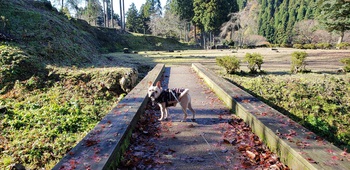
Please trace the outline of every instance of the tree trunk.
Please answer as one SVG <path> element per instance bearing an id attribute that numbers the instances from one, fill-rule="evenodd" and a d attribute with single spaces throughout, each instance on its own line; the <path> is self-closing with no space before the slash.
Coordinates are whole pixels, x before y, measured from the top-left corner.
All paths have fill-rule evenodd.
<path id="1" fill-rule="evenodd" d="M 185 22 L 185 42 L 188 42 L 188 31 L 189 33 L 188 28 L 188 24 L 189 23 Z"/>
<path id="2" fill-rule="evenodd" d="M 108 10 L 108 4 L 107 0 L 105 0 L 106 5 L 104 6 L 106 7 L 105 11 L 106 21 L 107 27 L 109 27 L 109 23 Z"/>
<path id="3" fill-rule="evenodd" d="M 341 31 L 340 34 L 340 36 L 338 40 L 337 44 L 341 44 L 339 43 L 343 42 L 344 35 L 344 31 Z"/>
<path id="4" fill-rule="evenodd" d="M 64 5 L 64 0 L 62 0 L 61 3 L 61 13 L 63 11 Z"/>
<path id="5" fill-rule="evenodd" d="M 111 0 L 111 22 L 112 28 L 114 28 L 114 24 L 113 19 L 114 21 L 113 12 L 113 0 Z"/>
<path id="6" fill-rule="evenodd" d="M 197 37 L 196 36 L 197 32 L 196 28 L 196 24 L 194 24 L 194 42 L 197 43 Z"/>
<path id="7" fill-rule="evenodd" d="M 119 0 L 120 12 L 120 23 L 121 25 L 120 26 L 123 31 L 123 17 L 122 4 L 122 0 Z"/>
<path id="8" fill-rule="evenodd" d="M 103 7 L 103 15 L 104 23 L 104 27 L 106 27 L 106 17 L 105 4 L 105 0 L 102 1 Z"/>
<path id="9" fill-rule="evenodd" d="M 125 15 L 125 5 L 124 0 L 122 0 L 123 2 L 123 18 L 124 16 L 123 23 L 123 30 L 125 30 L 125 18 L 126 20 Z"/>

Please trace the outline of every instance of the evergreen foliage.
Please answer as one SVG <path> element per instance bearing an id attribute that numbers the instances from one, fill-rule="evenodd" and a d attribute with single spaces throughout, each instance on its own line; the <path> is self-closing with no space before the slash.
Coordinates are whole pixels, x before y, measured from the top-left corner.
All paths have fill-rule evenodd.
<path id="1" fill-rule="evenodd" d="M 185 19 L 183 20 L 191 21 L 194 15 L 194 13 L 193 4 L 194 0 L 172 0 L 170 6 L 171 6 L 170 8 L 171 12 L 176 14 L 179 15 L 180 19 Z"/>
<path id="2" fill-rule="evenodd" d="M 261 65 L 263 64 L 263 58 L 261 54 L 257 53 L 246 53 L 245 58 L 244 56 L 244 61 L 248 63 L 248 66 L 247 64 L 249 71 L 250 69 L 250 73 L 255 73 L 259 71 L 260 73 L 261 69 Z"/>
<path id="3" fill-rule="evenodd" d="M 225 56 L 223 57 L 217 57 L 216 59 L 216 63 L 220 66 L 224 67 L 227 73 L 230 74 L 237 72 L 237 71 L 240 67 L 240 60 L 235 56 Z"/>
<path id="4" fill-rule="evenodd" d="M 342 42 L 344 35 L 345 30 L 350 30 L 350 1 L 340 0 L 322 0 L 321 3 L 321 7 L 322 11 L 320 16 L 320 20 L 325 26 L 329 31 L 337 31 L 340 35 L 339 39 L 338 44 Z"/>
<path id="5" fill-rule="evenodd" d="M 126 27 L 130 32 L 138 32 L 136 33 L 142 32 L 142 22 L 137 9 L 134 3 L 133 2 L 128 10 L 127 14 L 127 18 Z"/>
<path id="6" fill-rule="evenodd" d="M 304 72 L 306 71 L 305 67 L 306 65 L 305 60 L 308 55 L 306 52 L 298 51 L 296 51 L 292 53 L 291 60 L 291 72 L 295 73 Z"/>
<path id="7" fill-rule="evenodd" d="M 345 58 L 340 61 L 344 64 L 343 70 L 344 69 L 345 72 L 350 72 L 350 56 L 349 58 Z"/>
<path id="8" fill-rule="evenodd" d="M 319 8 L 316 8 L 316 0 L 304 0 L 300 1 L 294 0 L 290 0 L 286 1 L 282 0 L 258 0 L 259 4 L 261 5 L 260 8 L 258 23 L 259 27 L 259 34 L 267 38 L 270 43 L 285 44 L 291 44 L 293 39 L 291 39 L 293 32 L 293 28 L 296 23 L 303 20 L 308 19 L 312 19 L 320 13 Z"/>
<path id="9" fill-rule="evenodd" d="M 220 26 L 225 22 L 228 21 L 228 14 L 239 11 L 238 10 L 238 8 L 237 4 L 230 2 L 232 1 L 226 0 L 212 0 L 208 1 L 204 0 L 194 0 L 193 7 L 194 5 L 194 16 L 192 20 L 195 23 L 199 24 L 204 31 L 207 32 L 217 32 L 220 30 Z"/>

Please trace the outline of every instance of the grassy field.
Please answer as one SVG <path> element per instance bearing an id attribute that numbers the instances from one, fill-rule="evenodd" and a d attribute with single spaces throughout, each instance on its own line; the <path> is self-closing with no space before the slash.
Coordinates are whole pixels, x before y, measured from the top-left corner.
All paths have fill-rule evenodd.
<path id="1" fill-rule="evenodd" d="M 271 48 L 259 48 L 257 49 L 240 49 L 235 51 L 226 49 L 224 50 L 183 50 L 172 52 L 161 51 L 159 52 L 140 52 L 140 54 L 144 55 L 149 58 L 152 58 L 155 62 L 159 62 L 167 64 L 190 64 L 193 62 L 198 62 L 202 63 L 211 67 L 217 68 L 215 61 L 215 57 L 222 56 L 236 56 L 240 59 L 243 60 L 245 53 L 260 53 L 264 58 L 264 64 L 262 65 L 262 69 L 267 72 L 272 73 L 290 73 L 290 66 L 291 54 L 295 51 L 306 51 L 309 56 L 306 60 L 307 65 L 306 68 L 311 70 L 312 72 L 335 73 L 338 69 L 343 67 L 343 64 L 339 61 L 343 58 L 350 57 L 348 50 L 301 50 L 289 48 L 279 48 L 277 53 L 275 50 L 271 50 Z M 248 71 L 245 63 L 241 63 L 241 70 Z"/>

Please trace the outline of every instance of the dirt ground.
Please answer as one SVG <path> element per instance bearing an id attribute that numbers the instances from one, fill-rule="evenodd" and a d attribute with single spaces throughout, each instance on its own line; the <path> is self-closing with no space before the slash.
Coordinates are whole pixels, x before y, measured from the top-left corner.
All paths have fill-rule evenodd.
<path id="1" fill-rule="evenodd" d="M 246 53 L 260 53 L 264 58 L 264 62 L 262 66 L 262 69 L 267 72 L 277 73 L 280 72 L 290 72 L 291 54 L 295 51 L 304 51 L 308 53 L 308 57 L 306 59 L 307 64 L 306 69 L 310 70 L 313 72 L 318 72 L 335 73 L 344 65 L 339 61 L 343 58 L 350 57 L 350 50 L 304 50 L 288 48 L 277 48 L 277 50 L 271 50 L 271 48 L 259 48 L 255 49 L 239 49 L 238 51 L 234 51 L 229 49 L 219 50 L 190 50 L 170 52 L 142 52 L 138 53 L 150 59 L 154 62 L 169 64 L 190 64 L 194 62 L 197 62 L 216 68 L 215 57 L 222 56 L 236 56 L 242 60 Z M 241 64 L 241 68 L 244 72 L 248 70 L 245 63 L 243 61 Z"/>

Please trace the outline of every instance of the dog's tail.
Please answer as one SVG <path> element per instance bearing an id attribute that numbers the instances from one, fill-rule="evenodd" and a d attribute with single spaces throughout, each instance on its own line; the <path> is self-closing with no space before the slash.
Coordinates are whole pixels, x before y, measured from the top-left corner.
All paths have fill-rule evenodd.
<path id="1" fill-rule="evenodd" d="M 179 97 L 179 100 L 185 95 L 189 92 L 189 89 L 184 89 L 184 91 L 182 91 Z"/>

